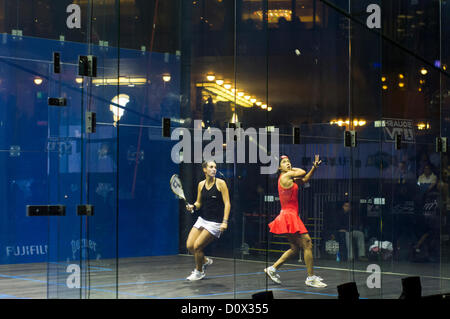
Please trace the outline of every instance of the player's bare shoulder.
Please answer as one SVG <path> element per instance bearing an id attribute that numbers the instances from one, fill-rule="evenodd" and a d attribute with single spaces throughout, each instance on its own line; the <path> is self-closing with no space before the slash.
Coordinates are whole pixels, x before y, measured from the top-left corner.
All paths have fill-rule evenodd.
<path id="1" fill-rule="evenodd" d="M 220 191 L 225 188 L 227 187 L 226 183 L 223 179 L 217 178 L 216 179 L 216 183 L 219 189 L 219 191 Z"/>
<path id="2" fill-rule="evenodd" d="M 283 188 L 288 188 L 292 187 L 293 183 L 293 177 L 288 174 L 284 173 L 286 174 L 282 174 L 280 178 L 280 183 Z"/>

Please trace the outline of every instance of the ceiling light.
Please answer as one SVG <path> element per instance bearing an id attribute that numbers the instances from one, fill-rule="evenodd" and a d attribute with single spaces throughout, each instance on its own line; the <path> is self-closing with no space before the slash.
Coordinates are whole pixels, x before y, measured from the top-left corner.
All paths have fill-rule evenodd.
<path id="1" fill-rule="evenodd" d="M 171 79 L 171 75 L 168 73 L 164 73 L 166 74 L 163 74 L 162 78 L 164 82 L 169 82 Z"/>
<path id="2" fill-rule="evenodd" d="M 214 81 L 215 79 L 215 75 L 212 73 L 208 73 L 206 77 L 208 81 Z"/>

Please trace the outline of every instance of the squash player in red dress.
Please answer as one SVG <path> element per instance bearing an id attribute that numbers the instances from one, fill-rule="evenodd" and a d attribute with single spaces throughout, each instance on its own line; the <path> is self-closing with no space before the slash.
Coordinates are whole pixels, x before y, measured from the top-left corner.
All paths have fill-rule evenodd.
<path id="1" fill-rule="evenodd" d="M 315 158 L 312 169 L 307 173 L 302 169 L 292 167 L 291 163 L 288 157 L 283 155 L 280 162 L 279 171 L 281 172 L 278 181 L 278 189 L 281 206 L 280 214 L 269 224 L 270 232 L 276 234 L 285 234 L 290 244 L 290 249 L 285 252 L 273 265 L 264 270 L 268 277 L 276 283 L 281 284 L 280 276 L 276 272 L 288 259 L 298 254 L 301 246 L 304 252 L 304 258 L 308 276 L 305 282 L 306 285 L 319 288 L 327 286 L 321 277 L 314 275 L 313 265 L 312 242 L 307 230 L 299 216 L 298 201 L 298 186 L 295 181 L 298 180 L 303 184 L 308 182 L 316 169 L 320 164 L 319 155 L 315 155 Z"/>

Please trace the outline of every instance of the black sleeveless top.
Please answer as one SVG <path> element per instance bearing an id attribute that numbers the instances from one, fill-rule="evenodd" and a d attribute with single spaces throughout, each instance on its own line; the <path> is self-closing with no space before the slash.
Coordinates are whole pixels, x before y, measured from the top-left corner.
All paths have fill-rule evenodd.
<path id="1" fill-rule="evenodd" d="M 213 185 L 211 189 L 207 190 L 206 185 L 206 180 L 203 187 L 201 191 L 201 202 L 202 206 L 201 207 L 200 215 L 204 220 L 220 223 L 223 221 L 224 211 L 224 205 L 221 192 L 217 189 L 216 184 L 216 178 Z"/>

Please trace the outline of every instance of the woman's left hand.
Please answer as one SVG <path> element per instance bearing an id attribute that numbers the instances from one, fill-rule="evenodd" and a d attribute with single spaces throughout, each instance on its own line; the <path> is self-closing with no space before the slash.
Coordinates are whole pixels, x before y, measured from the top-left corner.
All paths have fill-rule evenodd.
<path id="1" fill-rule="evenodd" d="M 313 164 L 316 168 L 323 162 L 319 159 L 319 155 L 315 155 L 315 159 L 313 163 Z"/>
<path id="2" fill-rule="evenodd" d="M 220 227 L 220 231 L 223 232 L 227 229 L 228 225 L 227 223 L 222 223 Z"/>

